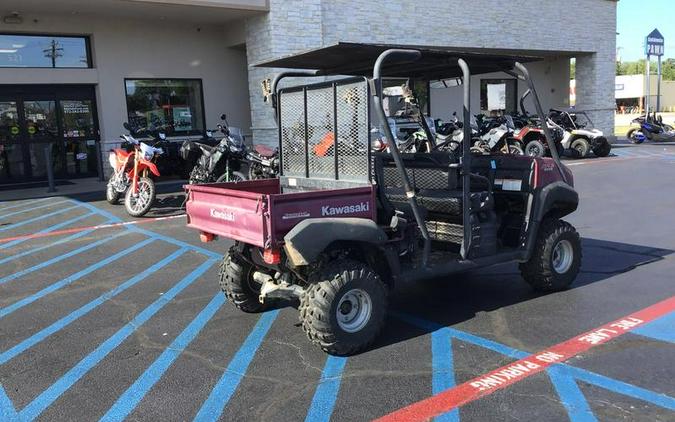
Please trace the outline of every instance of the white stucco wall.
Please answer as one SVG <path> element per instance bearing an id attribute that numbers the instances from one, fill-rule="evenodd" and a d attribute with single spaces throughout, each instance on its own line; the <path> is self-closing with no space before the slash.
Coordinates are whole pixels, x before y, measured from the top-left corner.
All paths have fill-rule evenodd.
<path id="1" fill-rule="evenodd" d="M 102 141 L 116 140 L 123 131 L 122 124 L 127 118 L 124 78 L 189 78 L 202 79 L 206 122 L 207 127 L 214 128 L 223 112 L 227 113 L 229 122 L 249 133 L 250 119 L 248 99 L 246 57 L 244 49 L 229 48 L 237 42 L 228 42 L 227 27 L 201 27 L 177 22 L 109 19 L 104 17 L 29 15 L 22 25 L 7 25 L 0 23 L 0 31 L 89 35 L 91 40 L 94 69 L 0 69 L 0 84 L 72 83 L 96 85 L 99 120 Z"/>

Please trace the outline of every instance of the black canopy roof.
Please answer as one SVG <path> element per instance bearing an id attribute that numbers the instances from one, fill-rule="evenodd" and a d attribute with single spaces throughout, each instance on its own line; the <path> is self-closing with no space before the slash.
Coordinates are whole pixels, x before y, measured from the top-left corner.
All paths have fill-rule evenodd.
<path id="1" fill-rule="evenodd" d="M 321 75 L 338 75 L 371 76 L 374 64 L 381 53 L 389 49 L 408 49 L 417 50 L 422 53 L 421 58 L 413 62 L 392 64 L 384 67 L 382 73 L 384 77 L 408 77 L 432 80 L 462 76 L 462 72 L 457 64 L 457 59 L 462 57 L 468 64 L 472 75 L 512 69 L 515 61 L 523 63 L 541 60 L 542 56 L 509 54 L 506 50 L 462 49 L 447 47 L 380 44 L 349 43 L 340 42 L 333 45 L 288 56 L 274 60 L 256 64 L 257 67 L 318 70 Z"/>

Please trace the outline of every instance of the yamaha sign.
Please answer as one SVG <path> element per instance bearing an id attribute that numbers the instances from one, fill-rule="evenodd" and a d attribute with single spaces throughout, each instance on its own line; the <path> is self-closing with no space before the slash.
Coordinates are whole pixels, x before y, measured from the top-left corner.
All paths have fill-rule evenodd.
<path id="1" fill-rule="evenodd" d="M 649 56 L 664 56 L 664 38 L 662 34 L 655 28 L 646 38 L 645 47 L 645 54 Z"/>

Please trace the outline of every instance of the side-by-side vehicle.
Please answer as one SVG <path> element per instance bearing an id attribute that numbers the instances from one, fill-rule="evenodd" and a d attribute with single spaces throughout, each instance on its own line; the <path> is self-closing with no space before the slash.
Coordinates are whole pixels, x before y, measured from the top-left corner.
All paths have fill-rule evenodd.
<path id="1" fill-rule="evenodd" d="M 431 129 L 424 127 L 432 146 L 429 152 L 404 154 L 398 150 L 382 104 L 382 81 L 384 77 L 427 81 L 454 77 L 463 79 L 463 120 L 470 121 L 470 75 L 502 70 L 528 84 L 541 121 L 547 121 L 524 63 L 537 58 L 467 52 L 439 47 L 413 47 L 369 44 L 342 43 L 265 63 L 260 66 L 293 69 L 275 76 L 266 95 L 274 108 L 279 130 L 280 179 L 186 186 L 188 226 L 199 231 L 203 242 L 219 236 L 236 241 L 222 261 L 220 284 L 231 304 L 246 312 L 262 312 L 278 299 L 298 299 L 300 319 L 308 338 L 328 353 L 347 356 L 364 350 L 372 344 L 385 323 L 389 293 L 398 283 L 445 276 L 455 273 L 505 262 L 518 262 L 525 281 L 540 292 L 567 289 L 578 274 L 581 260 L 581 242 L 575 228 L 561 219 L 576 210 L 578 203 L 571 172 L 562 164 L 546 124 L 544 128 L 551 159 L 496 153 L 474 156 L 467 141 L 454 151 L 441 150 Z M 377 125 L 391 147 L 387 152 L 372 152 L 372 127 Z M 280 88 L 278 83 L 286 77 L 322 77 L 318 83 Z M 314 146 L 331 137 L 334 145 L 317 155 Z M 464 125 L 464 139 L 471 139 L 471 127 Z M 346 79 L 323 78 L 343 74 Z"/>

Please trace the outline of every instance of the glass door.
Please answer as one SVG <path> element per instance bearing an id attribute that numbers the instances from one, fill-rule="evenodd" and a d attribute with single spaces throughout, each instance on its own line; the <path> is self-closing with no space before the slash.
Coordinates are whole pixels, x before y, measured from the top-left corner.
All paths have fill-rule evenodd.
<path id="1" fill-rule="evenodd" d="M 95 175 L 97 171 L 97 164 L 96 148 L 97 130 L 95 124 L 94 104 L 92 100 L 59 100 L 60 112 L 61 128 L 64 141 L 65 157 L 65 172 L 69 176 Z"/>
<path id="2" fill-rule="evenodd" d="M 63 151 L 63 146 L 59 138 L 59 133 L 57 123 L 56 100 L 37 100 L 27 99 L 23 101 L 23 121 L 25 128 L 25 135 L 23 138 L 23 142 L 28 151 L 29 159 L 30 171 L 29 175 L 33 178 L 41 179 L 46 177 L 47 171 L 45 151 L 49 143 L 53 143 L 51 154 L 52 162 L 56 174 L 62 173 L 64 168 Z"/>
<path id="3" fill-rule="evenodd" d="M 19 113 L 18 108 L 18 102 L 10 100 L 0 100 L 0 184 L 23 179 L 26 173 L 24 162 L 24 151 L 20 142 L 20 134 L 21 134 Z"/>

